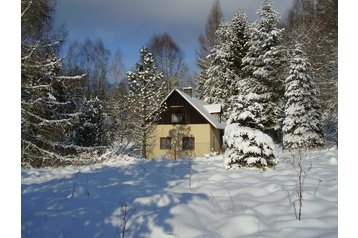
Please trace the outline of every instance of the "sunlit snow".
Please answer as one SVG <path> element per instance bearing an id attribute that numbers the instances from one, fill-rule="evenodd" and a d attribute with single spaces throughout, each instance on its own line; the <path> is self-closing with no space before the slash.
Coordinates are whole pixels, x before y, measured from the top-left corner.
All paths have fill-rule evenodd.
<path id="1" fill-rule="evenodd" d="M 313 151 L 306 155 L 313 161 L 313 167 L 305 181 L 302 220 L 298 222 L 296 215 L 298 207 L 295 187 L 296 173 L 286 160 L 290 158 L 290 153 L 278 153 L 280 163 L 273 169 L 260 170 L 255 168 L 243 168 L 226 170 L 223 165 L 223 157 L 195 158 L 192 162 L 191 188 L 189 186 L 190 176 L 189 169 L 191 164 L 189 160 L 147 160 L 128 157 L 121 157 L 99 164 L 78 167 L 72 166 L 61 168 L 47 168 L 28 170 L 22 169 L 22 237 L 121 237 L 124 206 L 128 213 L 125 237 L 137 238 L 144 237 L 210 237 L 214 238 L 251 237 L 337 237 L 338 218 L 337 211 L 337 150 Z"/>

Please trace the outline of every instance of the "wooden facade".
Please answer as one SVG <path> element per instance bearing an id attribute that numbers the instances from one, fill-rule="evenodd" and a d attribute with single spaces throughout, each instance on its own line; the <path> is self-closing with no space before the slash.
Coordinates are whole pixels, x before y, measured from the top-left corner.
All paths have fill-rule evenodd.
<path id="1" fill-rule="evenodd" d="M 221 112 L 211 114 L 203 106 L 205 103 L 188 95 L 183 92 L 178 90 L 174 90 L 169 94 L 164 103 L 166 104 L 166 110 L 161 113 L 160 118 L 155 124 L 151 136 L 150 134 L 151 144 L 147 152 L 147 158 L 152 158 L 163 157 L 175 159 L 182 157 L 196 157 L 206 155 L 214 152 L 220 154 L 222 147 L 222 139 L 224 126 L 221 122 L 220 117 Z"/>
<path id="2" fill-rule="evenodd" d="M 172 115 L 175 114 L 182 114 L 183 116 L 183 121 L 180 123 L 176 123 L 179 124 L 204 124 L 208 123 L 206 119 L 191 105 L 176 91 L 174 91 L 166 101 L 166 105 L 167 107 L 165 111 L 161 114 L 161 119 L 156 123 L 159 124 L 175 124 L 175 122 L 172 122 Z"/>

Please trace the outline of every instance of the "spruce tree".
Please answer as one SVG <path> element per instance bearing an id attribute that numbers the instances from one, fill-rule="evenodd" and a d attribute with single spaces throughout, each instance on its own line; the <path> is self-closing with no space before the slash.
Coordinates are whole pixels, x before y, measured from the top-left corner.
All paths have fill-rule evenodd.
<path id="1" fill-rule="evenodd" d="M 286 103 L 285 106 L 285 114 L 286 116 L 283 122 L 283 147 L 289 149 L 306 148 L 311 148 L 320 147 L 324 145 L 323 133 L 321 127 L 322 122 L 318 97 L 319 96 L 318 91 L 316 88 L 312 74 L 312 69 L 307 57 L 303 51 L 301 44 L 296 44 L 290 63 L 290 68 L 289 75 L 286 79 L 285 92 Z"/>
<path id="2" fill-rule="evenodd" d="M 66 158 L 72 156 L 77 153 L 68 137 L 79 114 L 76 106 L 69 89 L 70 81 L 74 81 L 83 77 L 75 76 L 70 77 L 61 75 L 60 72 L 62 59 L 57 56 L 58 51 L 63 41 L 61 34 L 51 25 L 52 19 L 50 14 L 53 9 L 49 5 L 47 1 L 22 1 L 22 12 L 21 16 L 22 28 L 21 54 L 21 161 L 24 166 L 30 165 L 35 167 L 59 165 L 67 162 Z"/>
<path id="3" fill-rule="evenodd" d="M 271 137 L 262 131 L 264 128 L 264 123 L 265 121 L 262 116 L 265 107 L 262 104 L 262 95 L 253 93 L 248 81 L 242 80 L 241 84 L 243 88 L 247 89 L 245 94 L 241 95 L 232 96 L 232 110 L 228 120 L 223 139 L 226 149 L 224 158 L 224 162 L 226 166 L 230 167 L 234 165 L 243 166 L 269 167 L 276 165 L 278 161 L 275 157 L 275 149 L 273 141 Z"/>
<path id="4" fill-rule="evenodd" d="M 230 62 L 231 50 L 230 52 L 229 40 L 232 35 L 230 22 L 223 22 L 219 27 L 219 28 L 216 32 L 218 42 L 213 48 L 210 53 L 207 57 L 209 64 L 209 66 L 206 71 L 208 79 L 206 81 L 203 86 L 203 100 L 209 103 L 218 103 L 225 104 L 227 99 L 230 94 L 231 86 L 231 77 L 233 74 L 229 68 Z"/>
<path id="5" fill-rule="evenodd" d="M 272 8 L 272 4 L 268 1 L 264 0 L 258 12 L 260 19 L 255 22 L 250 28 L 248 40 L 243 49 L 238 52 L 243 52 L 241 65 L 236 66 L 239 70 L 237 79 L 234 84 L 237 91 L 230 99 L 230 111 L 223 139 L 226 147 L 224 163 L 228 167 L 236 165 L 241 166 L 245 166 L 268 167 L 276 165 L 278 161 L 275 157 L 275 147 L 272 138 L 266 133 L 273 129 L 278 130 L 278 125 L 279 117 L 277 105 L 279 105 L 280 93 L 279 69 L 281 66 L 282 51 L 280 45 L 280 31 L 276 27 L 278 17 L 276 12 Z"/>
<path id="6" fill-rule="evenodd" d="M 207 58 L 210 52 L 217 43 L 217 39 L 216 32 L 218 30 L 219 26 L 223 20 L 223 13 L 220 4 L 219 0 L 216 0 L 213 4 L 206 23 L 205 30 L 205 34 L 200 34 L 199 39 L 200 48 L 198 54 L 197 66 L 201 69 L 200 73 L 196 77 L 196 96 L 201 99 L 205 98 L 204 97 L 204 93 L 203 84 L 208 80 L 207 70 L 210 64 Z"/>
<path id="7" fill-rule="evenodd" d="M 128 100 L 129 105 L 128 106 L 133 117 L 132 122 L 132 132 L 136 142 L 136 145 L 141 147 L 142 157 L 146 158 L 147 152 L 147 147 L 151 142 L 149 137 L 151 133 L 153 123 L 157 120 L 162 108 L 161 103 L 165 96 L 163 92 L 164 92 L 163 74 L 157 72 L 153 56 L 145 46 L 140 51 L 141 56 L 140 61 L 136 66 L 136 70 L 127 72 L 128 78 L 128 85 L 129 89 Z"/>
<path id="8" fill-rule="evenodd" d="M 209 103 L 219 103 L 223 105 L 223 115 L 224 119 L 227 119 L 229 114 L 229 110 L 231 106 L 230 99 L 233 95 L 237 95 L 239 90 L 238 83 L 242 76 L 242 59 L 246 52 L 246 43 L 248 39 L 248 23 L 246 15 L 239 10 L 231 22 L 223 22 L 216 32 L 217 38 L 217 43 L 211 51 L 207 58 L 209 63 L 209 66 L 206 72 L 208 78 L 203 87 L 204 96 L 203 100 Z"/>
<path id="9" fill-rule="evenodd" d="M 243 60 L 244 65 L 243 70 L 245 74 L 245 80 L 251 81 L 250 86 L 256 94 L 260 95 L 260 102 L 264 109 L 262 113 L 263 118 L 262 122 L 264 126 L 264 131 L 268 133 L 278 132 L 280 127 L 282 115 L 283 82 L 281 74 L 284 56 L 284 52 L 281 43 L 281 30 L 277 28 L 278 18 L 278 13 L 274 10 L 270 0 L 264 0 L 261 5 L 257 13 L 260 17 L 251 27 L 247 53 Z"/>

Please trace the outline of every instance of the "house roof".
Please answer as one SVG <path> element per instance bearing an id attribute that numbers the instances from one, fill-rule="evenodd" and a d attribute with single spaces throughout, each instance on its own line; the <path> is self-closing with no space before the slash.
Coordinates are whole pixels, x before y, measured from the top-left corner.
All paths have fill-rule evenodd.
<path id="1" fill-rule="evenodd" d="M 210 113 L 217 113 L 221 112 L 222 109 L 222 105 L 220 104 L 205 104 L 207 105 L 203 105 L 206 110 Z"/>
<path id="2" fill-rule="evenodd" d="M 205 102 L 197 98 L 189 96 L 189 95 L 178 89 L 173 89 L 169 94 L 164 100 L 165 101 L 172 95 L 174 91 L 178 92 L 182 97 L 200 113 L 212 126 L 218 129 L 224 129 L 226 125 L 226 123 L 224 122 L 220 122 L 212 115 L 210 113 L 220 112 L 221 110 L 221 104 L 208 104 Z"/>

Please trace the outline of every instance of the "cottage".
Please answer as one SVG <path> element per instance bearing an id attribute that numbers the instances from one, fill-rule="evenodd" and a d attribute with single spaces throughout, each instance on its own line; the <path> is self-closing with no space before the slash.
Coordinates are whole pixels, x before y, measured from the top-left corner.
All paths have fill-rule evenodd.
<path id="1" fill-rule="evenodd" d="M 222 138 L 225 125 L 221 118 L 222 112 L 222 108 L 220 104 L 208 104 L 196 98 L 191 95 L 191 88 L 187 88 L 182 91 L 178 89 L 173 90 L 164 100 L 166 104 L 166 110 L 161 113 L 160 118 L 155 124 L 153 130 L 148 139 L 151 143 L 147 150 L 147 158 L 165 157 L 175 159 L 182 157 L 193 157 L 202 156 L 213 152 L 220 153 L 222 146 Z"/>

